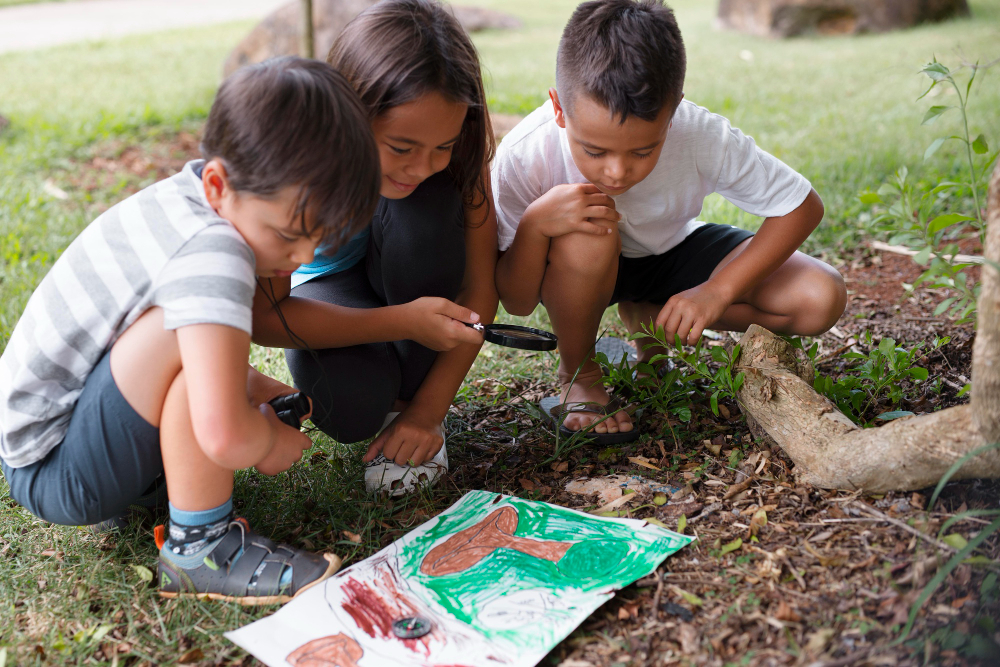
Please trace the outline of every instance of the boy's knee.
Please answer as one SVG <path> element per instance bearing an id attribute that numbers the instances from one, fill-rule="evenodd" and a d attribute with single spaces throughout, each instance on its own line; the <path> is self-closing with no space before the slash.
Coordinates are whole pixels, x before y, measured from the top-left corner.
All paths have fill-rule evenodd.
<path id="1" fill-rule="evenodd" d="M 841 274 L 831 267 L 824 265 L 812 271 L 800 290 L 800 320 L 797 333 L 804 335 L 820 335 L 834 326 L 844 312 L 847 301 L 846 285 Z"/>
<path id="2" fill-rule="evenodd" d="M 592 275 L 596 273 L 604 273 L 613 267 L 616 271 L 621 248 L 621 241 L 617 229 L 613 228 L 613 234 L 600 236 L 576 232 L 553 238 L 551 242 L 548 257 L 549 265 L 565 271 L 583 275 Z"/>

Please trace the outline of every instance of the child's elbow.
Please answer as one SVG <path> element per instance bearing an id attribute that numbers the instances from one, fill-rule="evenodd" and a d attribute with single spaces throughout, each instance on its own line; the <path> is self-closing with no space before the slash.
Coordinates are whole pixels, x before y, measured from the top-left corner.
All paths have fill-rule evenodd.
<path id="1" fill-rule="evenodd" d="M 245 467 L 239 459 L 245 443 L 245 436 L 238 430 L 220 420 L 196 429 L 196 439 L 205 456 L 218 465 L 222 467 L 235 470 Z"/>
<path id="2" fill-rule="evenodd" d="M 803 205 L 806 209 L 808 217 L 812 223 L 814 230 L 821 222 L 825 215 L 825 208 L 821 198 L 816 191 L 812 188 Z"/>

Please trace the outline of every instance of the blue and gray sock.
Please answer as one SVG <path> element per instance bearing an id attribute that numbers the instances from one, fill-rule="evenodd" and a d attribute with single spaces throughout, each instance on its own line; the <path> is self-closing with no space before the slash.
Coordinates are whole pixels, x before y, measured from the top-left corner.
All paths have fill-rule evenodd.
<path id="1" fill-rule="evenodd" d="M 228 531 L 234 519 L 232 497 L 219 507 L 201 511 L 187 511 L 178 509 L 170 502 L 169 507 L 170 517 L 168 531 L 168 538 L 161 549 L 161 555 L 168 561 L 183 569 L 193 569 L 201 566 L 217 544 Z M 290 585 L 292 577 L 292 568 L 288 566 L 282 574 L 279 584 L 282 587 Z M 251 586 L 259 575 L 265 564 L 262 562 L 252 578 Z M 234 563 L 242 554 L 241 550 L 232 559 Z"/>

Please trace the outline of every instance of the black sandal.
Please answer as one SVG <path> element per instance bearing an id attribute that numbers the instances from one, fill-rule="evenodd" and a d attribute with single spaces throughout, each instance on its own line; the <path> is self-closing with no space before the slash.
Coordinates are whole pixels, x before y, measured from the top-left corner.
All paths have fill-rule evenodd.
<path id="1" fill-rule="evenodd" d="M 618 397 L 612 397 L 608 404 L 602 406 L 595 403 L 572 402 L 568 403 L 560 403 L 559 397 L 545 397 L 540 402 L 540 409 L 553 427 L 557 426 L 561 437 L 568 438 L 580 434 L 586 440 L 598 445 L 615 445 L 634 441 L 639 438 L 639 433 L 634 422 L 632 431 L 612 433 L 598 433 L 593 430 L 593 425 L 579 431 L 572 430 L 564 425 L 564 417 L 570 413 L 579 412 L 594 414 L 600 416 L 609 416 L 626 408 Z"/>
<path id="2" fill-rule="evenodd" d="M 236 602 L 242 605 L 264 605 L 286 602 L 333 575 L 340 567 L 341 559 L 333 554 L 316 554 L 274 542 L 251 531 L 244 519 L 237 519 L 230 522 L 228 531 L 197 568 L 182 569 L 161 555 L 158 565 L 159 593 L 163 598 L 193 597 Z M 281 576 L 286 567 L 292 567 L 292 582 L 284 587 L 280 586 Z"/>

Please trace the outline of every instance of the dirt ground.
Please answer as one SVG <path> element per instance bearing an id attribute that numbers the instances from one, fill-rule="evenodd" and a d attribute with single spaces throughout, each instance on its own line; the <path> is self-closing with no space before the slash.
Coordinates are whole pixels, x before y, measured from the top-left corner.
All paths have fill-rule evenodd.
<path id="1" fill-rule="evenodd" d="M 780 450 L 752 440 L 737 405 L 728 403 L 722 417 L 713 417 L 705 398 L 694 405 L 691 423 L 683 424 L 659 414 L 641 416 L 640 430 L 662 436 L 603 451 L 581 447 L 552 462 L 552 436 L 519 405 L 542 398 L 547 385 L 498 377 L 476 381 L 476 396 L 462 407 L 461 418 L 469 432 L 450 447 L 451 473 L 442 488 L 440 511 L 461 491 L 478 488 L 509 492 L 574 508 L 593 509 L 609 499 L 566 491 L 572 480 L 638 475 L 643 483 L 670 487 L 666 502 L 658 505 L 651 489 L 641 490 L 620 508 L 625 516 L 654 519 L 675 530 L 681 516 L 697 541 L 666 561 L 654 574 L 623 590 L 554 650 L 545 663 L 579 667 L 594 665 L 993 665 L 1000 664 L 1000 636 L 993 620 L 1000 618 L 996 576 L 1000 536 L 986 541 L 980 550 L 993 564 L 959 566 L 920 611 L 911 635 L 901 643 L 894 643 L 922 587 L 951 554 L 933 538 L 944 521 L 964 509 L 996 508 L 1000 499 L 1000 482 L 978 480 L 949 484 L 932 513 L 924 511 L 932 490 L 871 496 L 812 488 L 798 483 L 790 462 Z M 846 350 L 867 351 L 859 341 L 864 330 L 911 345 L 947 335 L 951 342 L 919 362 L 931 375 L 921 387 L 910 387 L 902 408 L 919 414 L 968 401 L 956 395 L 969 382 L 974 328 L 932 313 L 945 294 L 920 287 L 907 293 L 902 283 L 912 284 L 922 271 L 909 257 L 860 249 L 841 268 L 851 294 L 846 314 L 820 341 L 816 370 L 834 378 L 844 371 Z M 147 178 L 168 176 L 197 154 L 197 136 L 183 132 L 140 148 L 109 144 L 68 175 L 70 187 L 126 195 Z M 382 537 L 385 545 L 402 534 L 414 517 L 395 517 Z M 989 522 L 972 517 L 948 529 L 968 538 Z M 519 425 L 519 436 L 511 438 L 509 425 Z"/>

